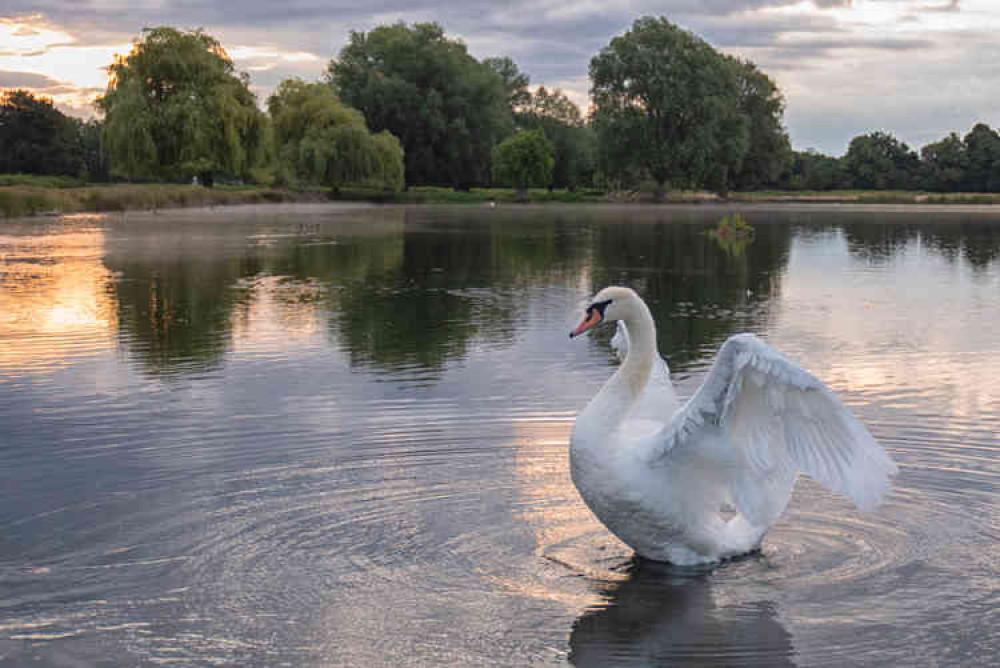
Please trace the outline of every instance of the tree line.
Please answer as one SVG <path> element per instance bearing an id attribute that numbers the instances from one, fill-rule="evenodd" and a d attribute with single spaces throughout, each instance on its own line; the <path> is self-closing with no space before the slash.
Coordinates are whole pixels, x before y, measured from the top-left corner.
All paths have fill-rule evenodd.
<path id="1" fill-rule="evenodd" d="M 983 123 L 977 123 L 963 138 L 953 132 L 946 138 L 927 144 L 917 152 L 888 132 L 878 131 L 852 138 L 845 156 L 839 158 L 827 156 L 814 151 L 796 152 L 786 172 L 776 185 L 780 188 L 792 190 L 866 189 L 923 190 L 935 192 L 1000 192 L 1000 133 Z"/>
<path id="2" fill-rule="evenodd" d="M 106 155 L 102 148 L 102 122 L 94 120 L 86 121 L 67 116 L 56 108 L 50 99 L 37 97 L 25 90 L 16 89 L 0 93 L 0 174 L 22 173 L 51 176 L 69 176 L 104 182 L 110 176 Z"/>
<path id="3" fill-rule="evenodd" d="M 199 182 L 209 186 L 221 178 L 278 186 L 321 185 L 336 190 L 347 186 L 395 190 L 411 185 L 434 185 L 465 189 L 475 186 L 628 189 L 648 188 L 659 195 L 670 189 L 695 188 L 720 192 L 767 188 L 825 190 L 841 188 L 1000 191 L 1000 134 L 978 123 L 963 139 L 955 133 L 916 152 L 885 131 L 854 137 L 842 159 L 792 150 L 783 122 L 784 98 L 774 81 L 750 61 L 723 54 L 696 35 L 660 17 L 642 17 L 590 61 L 592 107 L 586 115 L 561 91 L 536 87 L 508 56 L 476 60 L 461 41 L 449 37 L 438 23 L 385 24 L 366 32 L 354 32 L 318 81 L 284 80 L 260 108 L 247 74 L 238 72 L 223 46 L 207 33 L 163 27 L 145 29 L 130 51 L 108 66 L 109 88 L 96 102 L 102 118 L 85 122 L 65 117 L 49 100 L 18 89 L 0 95 L 0 172 L 70 175 L 92 180 Z"/>

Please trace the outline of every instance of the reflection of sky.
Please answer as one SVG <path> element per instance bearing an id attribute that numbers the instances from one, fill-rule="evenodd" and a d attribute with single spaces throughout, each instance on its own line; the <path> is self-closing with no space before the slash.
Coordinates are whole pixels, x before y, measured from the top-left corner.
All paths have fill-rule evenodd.
<path id="1" fill-rule="evenodd" d="M 996 298 L 995 276 L 977 276 L 963 259 L 949 260 L 922 243 L 920 234 L 914 236 L 893 255 L 879 262 L 849 254 L 841 232 L 833 230 L 819 237 L 799 238 L 794 242 L 779 315 L 773 329 L 772 342 L 793 356 L 808 360 L 809 368 L 835 388 L 902 407 L 933 402 L 939 412 L 960 417 L 1000 402 L 1000 369 L 997 365 L 998 337 L 982 323 L 1000 322 L 1000 302 Z"/>

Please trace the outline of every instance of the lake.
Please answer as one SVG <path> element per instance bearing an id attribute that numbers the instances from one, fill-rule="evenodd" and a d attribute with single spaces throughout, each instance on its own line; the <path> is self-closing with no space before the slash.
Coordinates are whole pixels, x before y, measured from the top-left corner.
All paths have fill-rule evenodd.
<path id="1" fill-rule="evenodd" d="M 995 665 L 1000 635 L 1000 210 L 829 206 L 551 207 L 393 207 L 301 205 L 0 221 L 0 666 L 306 666 Z M 829 385 L 881 441 L 902 469 L 884 506 L 867 514 L 803 477 L 783 518 L 766 537 L 761 554 L 712 568 L 682 569 L 638 561 L 589 514 L 568 478 L 568 435 L 575 415 L 614 371 L 609 327 L 570 342 L 588 296 L 607 284 L 631 285 L 648 301 L 657 322 L 659 342 L 682 396 L 694 393 L 721 342 L 734 332 L 754 331 Z M 741 213 L 757 232 L 749 243 L 721 243 L 707 232 L 730 213 Z"/>

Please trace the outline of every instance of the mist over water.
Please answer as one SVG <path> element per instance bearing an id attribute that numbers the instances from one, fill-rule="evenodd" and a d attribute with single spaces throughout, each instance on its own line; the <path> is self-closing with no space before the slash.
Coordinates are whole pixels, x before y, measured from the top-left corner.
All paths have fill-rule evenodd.
<path id="1" fill-rule="evenodd" d="M 991 665 L 1000 649 L 1000 336 L 1000 214 L 980 211 L 722 207 L 365 207 L 297 206 L 0 221 L 0 666 L 126 665 L 345 666 L 398 665 L 914 665 Z M 614 371 L 609 328 L 569 342 L 588 295 L 610 283 L 631 285 L 648 301 L 681 396 L 694 392 L 723 339 L 738 331 L 754 331 L 831 386 L 893 455 L 902 470 L 884 507 L 865 514 L 808 479 L 801 479 L 785 517 L 765 538 L 762 554 L 712 568 L 682 569 L 638 561 L 589 514 L 569 480 L 567 450 L 572 419 Z M 749 244 L 720 245 L 707 231 L 735 211 L 757 229 Z"/>

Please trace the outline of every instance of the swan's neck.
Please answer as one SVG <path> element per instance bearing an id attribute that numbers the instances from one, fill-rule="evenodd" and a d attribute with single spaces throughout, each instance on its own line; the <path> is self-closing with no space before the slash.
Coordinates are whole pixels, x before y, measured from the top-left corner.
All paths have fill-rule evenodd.
<path id="1" fill-rule="evenodd" d="M 629 335 L 628 352 L 624 361 L 609 382 L 609 386 L 613 382 L 621 387 L 616 390 L 627 395 L 630 404 L 635 402 L 643 392 L 649 380 L 652 368 L 657 354 L 655 325 L 652 316 L 644 303 L 640 303 L 641 307 L 635 315 L 625 320 Z"/>
<path id="2" fill-rule="evenodd" d="M 588 405 L 578 418 L 577 427 L 586 433 L 604 433 L 616 429 L 626 418 L 631 409 L 646 388 L 657 353 L 655 324 L 646 304 L 640 302 L 632 314 L 624 320 L 628 330 L 628 350 L 625 360 Z"/>

